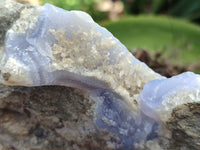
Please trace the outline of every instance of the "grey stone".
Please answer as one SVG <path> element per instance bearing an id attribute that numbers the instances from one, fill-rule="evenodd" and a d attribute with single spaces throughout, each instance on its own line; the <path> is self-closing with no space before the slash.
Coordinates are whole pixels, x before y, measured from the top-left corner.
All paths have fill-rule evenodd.
<path id="1" fill-rule="evenodd" d="M 12 149 L 27 150 L 31 149 L 46 150 L 52 149 L 56 150 L 75 149 L 112 149 L 112 144 L 106 141 L 111 138 L 116 139 L 111 134 L 106 132 L 96 133 L 95 130 L 96 126 L 93 122 L 94 116 L 94 111 L 95 103 L 88 97 L 86 92 L 76 89 L 58 86 L 30 87 L 10 87 L 1 85 L 0 92 L 0 149 Z"/>
<path id="2" fill-rule="evenodd" d="M 99 130 L 95 122 L 97 103 L 91 97 L 89 92 L 84 90 L 59 86 L 22 87 L 16 86 L 10 86 L 0 85 L 0 149 L 5 150 L 52 150 L 75 150 L 85 150 L 89 149 L 108 150 L 115 149 L 117 144 L 120 145 L 120 139 L 112 133 L 105 130 Z M 184 150 L 198 150 L 200 145 L 200 127 L 199 123 L 200 119 L 200 103 L 189 103 L 177 107 L 173 109 L 171 117 L 166 124 L 168 129 L 172 132 L 172 136 L 168 138 L 159 137 L 155 140 L 150 140 L 145 143 L 142 141 L 136 146 L 138 150 L 157 150 L 161 149 Z M 20 12 L 25 8 L 29 9 L 33 6 L 9 2 L 10 5 L 5 5 L 4 1 L 0 0 L 0 44 L 3 45 L 4 43 L 6 32 L 20 16 Z M 4 74 L 5 80 L 9 78 L 9 74 Z"/>
<path id="3" fill-rule="evenodd" d="M 200 146 L 200 123 L 199 125 L 200 119 L 200 103 L 190 103 L 176 107 L 173 111 L 172 116 L 167 123 L 168 127 L 171 131 L 172 129 L 172 136 L 171 143 L 170 145 L 171 149 L 175 149 L 192 150 L 198 150 Z"/>
<path id="4" fill-rule="evenodd" d="M 24 7 L 24 6 L 18 3 L 8 3 L 11 5 L 7 6 L 6 5 L 6 1 L 2 0 L 0 0 L 0 11 L 1 9 L 0 18 L 0 44 L 3 44 L 4 42 L 5 37 L 6 33 L 7 30 L 11 27 L 15 20 L 16 20 L 20 17 L 20 13 L 21 11 Z"/>

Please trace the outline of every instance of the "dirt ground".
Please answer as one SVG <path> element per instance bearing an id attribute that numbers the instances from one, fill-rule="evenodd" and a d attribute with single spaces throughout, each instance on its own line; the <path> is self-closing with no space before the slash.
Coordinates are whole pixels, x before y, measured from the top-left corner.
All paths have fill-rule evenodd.
<path id="1" fill-rule="evenodd" d="M 187 67 L 183 66 L 177 66 L 173 65 L 166 61 L 167 60 L 162 59 L 162 53 L 160 52 L 158 52 L 153 55 L 148 52 L 145 50 L 134 50 L 132 51 L 131 51 L 134 56 L 141 61 L 145 63 L 156 72 L 157 72 L 164 76 L 169 77 L 179 74 L 183 72 L 188 71 Z"/>

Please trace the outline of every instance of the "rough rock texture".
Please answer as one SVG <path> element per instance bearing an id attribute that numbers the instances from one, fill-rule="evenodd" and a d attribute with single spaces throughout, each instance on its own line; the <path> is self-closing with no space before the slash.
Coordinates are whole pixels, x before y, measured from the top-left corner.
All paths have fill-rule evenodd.
<path id="1" fill-rule="evenodd" d="M 172 137 L 170 147 L 172 149 L 191 150 L 198 150 L 200 146 L 200 123 L 199 125 L 200 117 L 200 103 L 190 103 L 176 107 L 173 111 L 172 115 L 167 124 L 171 131 L 172 129 Z"/>
<path id="2" fill-rule="evenodd" d="M 47 150 L 51 149 L 55 150 L 86 149 L 100 149 L 98 150 L 114 149 L 114 144 L 107 142 L 113 139 L 115 143 L 117 139 L 109 133 L 101 131 L 97 134 L 95 132 L 96 126 L 93 122 L 93 118 L 95 114 L 93 111 L 96 106 L 93 100 L 92 101 L 85 91 L 59 86 L 29 87 L 12 87 L 1 85 L 0 88 L 0 150 Z M 180 150 L 181 147 L 184 150 L 198 150 L 200 143 L 199 132 L 200 134 L 200 127 L 198 123 L 200 116 L 200 104 L 196 103 L 197 104 L 189 104 L 180 106 L 174 109 L 172 116 L 167 123 L 170 130 L 172 130 L 172 137 L 169 144 L 166 139 L 155 142 L 151 141 L 147 143 L 142 143 L 137 149 L 153 149 L 158 150 L 162 148 L 167 149 Z"/>
<path id="3" fill-rule="evenodd" d="M 24 7 L 24 6 L 17 3 L 13 3 L 13 5 L 11 6 L 6 7 L 2 4 L 4 4 L 3 1 L 4 0 L 0 0 L 0 11 L 1 9 L 0 18 L 0 44 L 3 44 L 4 42 L 6 31 L 12 26 L 13 22 L 19 18 L 20 17 L 20 13 L 21 11 Z M 11 8 L 13 9 L 8 11 L 9 8 Z"/>
<path id="4" fill-rule="evenodd" d="M 94 102 L 90 98 L 86 96 L 87 94 L 82 91 L 70 88 L 57 86 L 35 87 L 30 88 L 22 87 L 8 87 L 2 85 L 0 88 L 0 149 L 8 149 L 27 150 L 31 149 L 38 150 L 47 150 L 52 149 L 56 150 L 75 149 L 112 149 L 112 144 L 107 143 L 106 139 L 113 137 L 106 132 L 94 133 L 96 127 L 92 119 L 94 115 L 93 110 L 95 106 Z"/>
<path id="5" fill-rule="evenodd" d="M 170 141 L 170 148 L 167 149 L 185 149 L 194 150 L 199 149 L 200 143 L 200 135 L 199 137 L 200 129 L 200 124 L 196 122 L 200 121 L 200 104 L 198 103 L 190 103 L 179 106 L 173 110 L 172 116 L 167 123 L 168 127 L 172 132 L 172 138 Z M 154 57 L 151 56 L 147 51 L 143 50 L 138 50 L 140 51 L 135 51 L 132 53 L 136 56 L 135 57 L 149 65 L 153 70 L 167 77 L 171 77 L 173 76 L 181 73 L 188 70 L 192 70 L 194 68 L 188 68 L 180 66 L 174 66 L 170 64 L 163 60 L 159 60 L 159 59 L 162 54 L 163 53 L 156 53 Z"/>
<path id="6" fill-rule="evenodd" d="M 98 149 L 107 150 L 115 149 L 117 145 L 123 144 L 119 138 L 106 130 L 99 130 L 95 122 L 96 111 L 97 103 L 91 98 L 89 93 L 83 90 L 70 88 L 59 86 L 27 87 L 21 87 L 15 86 L 11 87 L 3 85 L 0 85 L 0 149 L 5 150 L 68 150 L 73 149 L 77 150 Z M 199 149 L 199 140 L 200 128 L 198 123 L 199 121 L 199 103 L 194 103 L 176 107 L 172 113 L 172 116 L 167 123 L 167 128 L 172 131 L 172 137 L 167 137 L 170 139 L 154 138 L 159 136 L 152 131 L 151 136 L 147 137 L 148 141 L 147 142 L 141 141 L 135 145 L 137 150 L 153 150 L 168 149 L 179 150 L 180 148 L 184 150 L 195 149 Z M 19 16 L 20 11 L 26 7 L 32 7 L 27 5 L 22 5 L 14 3 L 9 6 L 2 6 L 3 0 L 0 0 L 1 13 L 0 16 L 0 41 L 1 47 L 4 43 L 4 39 L 6 32 L 12 25 L 12 24 Z M 112 106 L 113 102 L 109 98 L 109 94 L 102 103 L 107 102 L 107 106 L 111 107 L 104 113 L 104 109 L 99 110 L 100 113 L 110 114 L 108 113 L 113 113 L 119 122 L 124 119 L 123 110 L 119 110 L 117 105 Z M 123 130 L 118 132 L 118 130 L 122 124 L 119 123 L 118 128 L 110 127 L 110 130 L 117 130 L 116 133 L 127 133 Z M 133 140 L 126 136 L 122 136 L 121 139 L 125 138 L 126 142 L 132 144 Z M 105 116 L 104 120 L 111 124 L 113 118 L 107 119 L 111 116 Z M 113 108 L 119 111 L 115 112 L 109 111 Z M 11 12 L 6 10 L 12 8 Z M 6 74 L 5 79 L 9 77 Z"/>
<path id="7" fill-rule="evenodd" d="M 127 90 L 138 91 L 142 89 L 142 86 L 146 81 L 160 77 L 144 64 L 140 62 L 132 56 L 124 46 L 107 31 L 93 22 L 92 18 L 84 12 L 74 11 L 68 12 L 60 9 L 48 4 L 43 7 L 36 7 L 19 4 L 7 0 L 1 2 L 2 10 L 5 8 L 2 15 L 1 22 L 4 22 L 4 18 L 8 13 L 12 22 L 2 26 L 3 36 L 1 36 L 1 66 L 0 64 L 2 81 L 9 82 L 13 85 L 37 86 L 50 84 L 72 86 L 79 88 L 92 89 L 88 90 L 90 97 L 86 91 L 71 92 L 68 88 L 48 87 L 27 88 L 23 87 L 10 87 L 2 86 L 1 108 L 2 110 L 1 124 L 2 130 L 0 142 L 2 146 L 10 148 L 21 149 L 104 149 L 119 148 L 133 149 L 135 144 L 142 140 L 146 143 L 146 137 L 154 133 L 152 127 L 155 122 L 148 118 L 143 119 L 142 113 L 133 109 L 131 105 L 125 104 L 124 99 L 116 92 L 108 89 L 107 84 L 98 80 L 94 80 L 93 76 L 98 75 L 93 71 L 97 66 L 103 74 L 98 77 L 103 80 L 107 77 L 106 81 L 121 82 L 121 80 L 114 80 L 113 74 L 123 79 L 131 78 L 123 86 L 129 85 L 131 82 L 138 82 L 137 84 L 130 84 L 138 87 L 136 89 L 127 87 Z M 62 50 L 59 58 L 55 56 L 53 61 L 58 61 L 62 68 L 56 66 L 57 72 L 47 67 L 50 65 L 56 65 L 47 56 L 51 56 L 38 50 L 50 51 L 44 49 L 49 47 L 43 43 L 49 40 L 48 35 L 45 39 L 40 29 L 44 29 L 49 34 L 49 28 L 42 25 L 51 25 L 53 21 L 59 24 L 54 25 L 56 29 L 60 24 L 61 27 L 71 24 L 83 26 L 83 30 L 78 31 L 74 29 L 65 30 L 73 34 L 74 39 L 66 39 L 66 36 L 59 31 L 51 30 L 57 36 L 62 38 L 56 40 L 62 45 L 56 44 L 52 47 L 56 51 L 55 45 L 57 45 L 58 50 Z M 122 76 L 131 72 L 139 73 L 141 78 L 146 77 L 143 80 L 131 81 L 138 78 L 129 76 L 125 78 Z M 114 50 L 108 53 L 108 49 L 112 48 L 113 43 L 116 47 L 116 43 L 123 46 L 122 53 L 115 52 Z M 123 91 L 119 84 L 110 83 L 110 85 L 116 88 L 120 92 L 132 97 L 133 95 Z M 112 55 L 113 59 L 116 55 L 120 55 L 117 60 L 120 66 L 110 60 Z M 104 55 L 109 56 L 106 63 L 100 67 L 101 61 L 104 60 Z M 94 25 L 101 31 L 95 32 L 93 31 L 92 25 Z M 96 43 L 99 45 L 96 52 L 92 51 Z M 40 37 L 33 33 L 36 26 Z M 73 59 L 72 64 L 62 60 Z M 68 17 L 64 22 L 59 22 L 61 18 Z M 124 73 L 124 63 L 129 65 Z M 117 69 L 123 70 L 119 76 Z M 70 57 L 62 56 L 68 52 Z M 36 50 L 37 44 L 43 45 Z M 88 70 L 92 75 L 87 77 Z M 105 51 L 103 56 L 98 53 Z M 144 75 L 141 71 L 149 72 Z M 84 61 L 77 61 L 81 57 Z M 123 56 L 122 62 L 118 60 Z M 77 53 L 77 45 L 80 47 Z M 130 69 L 129 63 L 134 69 Z M 148 78 L 149 73 L 153 77 Z M 74 72 L 73 68 L 79 69 Z M 42 26 L 37 25 L 39 21 Z M 15 17 L 16 13 L 20 18 Z M 131 62 L 136 63 L 135 67 Z M 93 40 L 98 42 L 93 44 Z M 108 76 L 103 75 L 108 72 Z M 13 13 L 12 9 L 17 11 Z M 139 67 L 145 67 L 143 70 Z M 26 81 L 31 84 L 25 84 Z M 99 32 L 103 32 L 102 36 Z M 72 65 L 68 68 L 68 64 Z M 85 32 L 84 27 L 87 27 Z M 110 46 L 110 41 L 113 42 Z M 15 84 L 16 82 L 22 84 Z M 11 56 L 6 55 L 11 54 Z"/>

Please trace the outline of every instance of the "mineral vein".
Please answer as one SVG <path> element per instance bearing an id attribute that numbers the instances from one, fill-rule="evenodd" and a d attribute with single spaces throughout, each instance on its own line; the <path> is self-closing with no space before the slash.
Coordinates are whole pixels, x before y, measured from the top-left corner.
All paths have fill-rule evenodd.
<path id="1" fill-rule="evenodd" d="M 145 64 L 136 59 L 109 31 L 95 23 L 87 13 L 79 11 L 66 11 L 49 4 L 42 6 L 23 6 L 9 0 L 4 1 L 0 1 L 1 7 L 3 6 L 9 14 L 18 13 L 14 20 L 10 21 L 10 28 L 6 31 L 2 31 L 1 43 L 0 48 L 0 71 L 1 69 L 0 81 L 2 84 L 14 86 L 31 86 L 54 85 L 61 85 L 84 89 L 90 92 L 91 96 L 97 104 L 96 109 L 96 123 L 99 128 L 107 130 L 116 135 L 122 142 L 115 148 L 119 148 L 131 149 L 139 147 L 145 141 L 154 140 L 162 133 L 170 133 L 170 131 L 164 132 L 165 131 L 163 126 L 171 116 L 172 110 L 176 107 L 183 104 L 196 102 L 200 102 L 200 76 L 190 72 L 168 79 L 154 72 Z M 12 5 L 13 7 L 18 6 L 19 10 L 11 10 L 7 9 Z"/>

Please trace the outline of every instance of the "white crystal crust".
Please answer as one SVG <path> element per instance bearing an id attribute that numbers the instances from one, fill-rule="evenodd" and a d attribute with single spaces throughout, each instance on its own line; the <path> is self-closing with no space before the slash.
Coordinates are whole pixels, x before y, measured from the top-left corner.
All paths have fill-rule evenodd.
<path id="1" fill-rule="evenodd" d="M 164 78 L 153 71 L 145 64 L 136 59 L 126 48 L 123 44 L 112 35 L 109 31 L 95 23 L 87 13 L 79 11 L 66 11 L 50 4 L 46 4 L 42 6 L 26 8 L 21 12 L 21 16 L 7 32 L 5 50 L 5 58 L 1 64 L 1 70 L 12 70 L 11 67 L 15 70 L 20 70 L 26 66 L 28 72 L 21 76 L 19 71 L 19 75 L 17 75 L 23 79 L 14 78 L 2 81 L 2 83 L 10 85 L 36 86 L 53 84 L 56 85 L 65 85 L 80 88 L 84 88 L 84 85 L 94 88 L 103 88 L 112 90 L 124 97 L 127 102 L 133 104 L 134 98 L 135 95 L 140 93 L 145 83 L 152 80 Z M 19 65 L 7 66 L 9 58 L 14 59 Z M 6 72 L 14 77 L 18 74 L 11 72 Z M 106 84 L 105 88 L 97 84 L 101 82 Z"/>
<path id="2" fill-rule="evenodd" d="M 200 75 L 190 72 L 186 72 L 179 75 L 166 79 L 158 80 L 154 80 L 147 83 L 144 87 L 138 99 L 138 103 L 139 102 L 141 106 L 141 110 L 147 115 L 152 118 L 153 118 L 158 121 L 166 122 L 171 116 L 173 109 L 177 107 L 178 106 L 189 103 L 199 103 L 200 101 Z"/>

